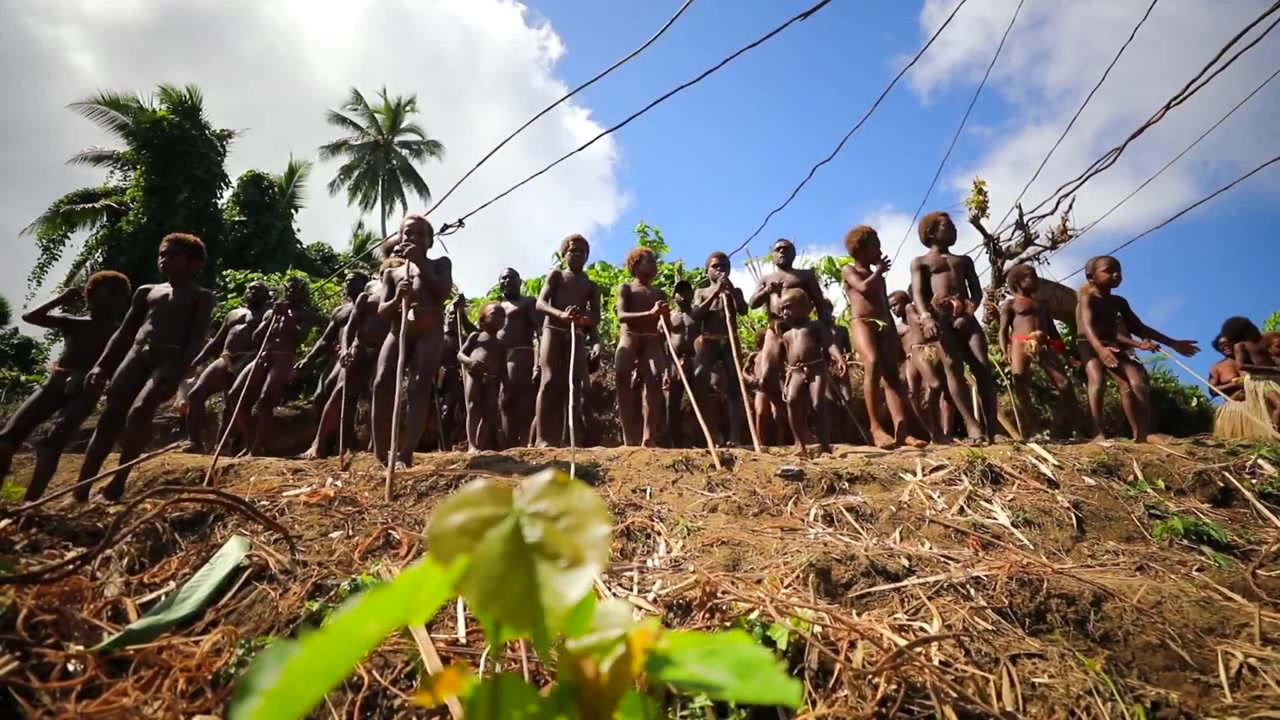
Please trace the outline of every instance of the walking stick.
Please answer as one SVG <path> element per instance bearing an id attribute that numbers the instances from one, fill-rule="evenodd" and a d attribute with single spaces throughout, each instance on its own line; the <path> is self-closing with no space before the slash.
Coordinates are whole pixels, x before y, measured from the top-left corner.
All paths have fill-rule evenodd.
<path id="1" fill-rule="evenodd" d="M 704 434 L 714 464 L 717 470 L 723 470 L 714 441 L 700 409 L 682 365 L 677 360 L 676 367 L 686 394 L 689 398 L 697 420 Z M 666 317 L 662 317 L 658 325 L 667 343 L 673 358 L 678 358 L 678 354 L 667 325 Z"/>
<path id="2" fill-rule="evenodd" d="M 731 350 L 739 387 L 743 400 L 743 408 L 747 421 L 755 452 L 760 453 L 762 449 L 759 433 L 754 416 L 754 407 L 748 395 L 739 354 L 734 320 L 728 301 L 723 301 L 723 307 L 726 318 L 726 327 L 730 342 Z"/>
<path id="3" fill-rule="evenodd" d="M 402 302 L 400 328 L 398 340 L 398 351 L 391 433 L 384 486 L 384 500 L 389 503 L 392 498 L 392 489 L 397 461 L 401 414 L 401 405 L 403 398 L 403 381 L 407 351 L 407 338 L 408 318 L 411 306 L 410 297 L 406 296 Z M 406 279 L 410 284 L 410 294 L 412 294 L 412 262 L 405 263 Z"/>
<path id="4" fill-rule="evenodd" d="M 347 418 L 347 397 L 349 390 L 347 385 L 348 377 L 348 368 L 344 365 L 340 370 L 339 382 L 340 398 L 340 413 L 338 433 L 339 455 L 339 469 L 345 471 L 348 467 L 347 463 L 346 448 L 345 426 Z"/>
<path id="5" fill-rule="evenodd" d="M 570 360 L 568 378 L 568 433 L 571 447 L 570 470 L 570 477 L 576 479 L 576 423 L 573 415 L 575 408 L 575 385 L 577 345 L 577 326 L 571 323 L 569 328 L 570 344 Z"/>
<path id="6" fill-rule="evenodd" d="M 245 383 L 238 398 L 226 427 L 217 445 L 204 479 L 204 486 L 212 486 L 212 480 L 219 458 L 232 431 L 235 426 L 243 406 L 244 401 L 258 368 L 261 359 L 273 333 L 278 325 L 279 318 L 273 316 L 272 321 L 265 334 L 249 370 Z"/>

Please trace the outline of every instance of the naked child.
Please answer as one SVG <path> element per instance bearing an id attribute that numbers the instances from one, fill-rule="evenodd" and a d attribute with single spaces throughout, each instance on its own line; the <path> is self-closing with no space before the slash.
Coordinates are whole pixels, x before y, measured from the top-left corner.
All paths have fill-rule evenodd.
<path id="1" fill-rule="evenodd" d="M 656 447 L 665 422 L 665 402 L 662 385 L 668 371 L 666 361 L 666 341 L 659 326 L 668 323 L 668 306 L 665 293 L 651 284 L 657 273 L 657 255 L 648 248 L 641 247 L 631 250 L 626 259 L 626 267 L 634 280 L 618 286 L 617 313 L 620 326 L 620 336 L 616 352 L 615 368 L 618 407 L 624 446 Z M 638 384 L 632 384 L 633 373 L 637 376 Z"/>
<path id="2" fill-rule="evenodd" d="M 426 252 L 434 245 L 434 230 L 422 215 L 409 215 L 401 223 L 401 234 L 405 264 L 384 270 L 379 314 L 391 323 L 391 329 L 383 343 L 375 372 L 373 408 L 373 432 L 376 458 L 383 463 L 396 462 L 409 467 L 432 410 L 432 391 L 436 384 L 444 347 L 444 307 L 453 288 L 452 265 L 448 257 L 429 259 Z M 407 404 L 400 436 L 397 441 L 397 458 L 390 458 L 391 437 L 397 386 L 401 380 L 397 372 L 402 311 L 407 308 L 405 369 L 408 375 Z"/>
<path id="3" fill-rule="evenodd" d="M 138 287 L 127 315 L 84 382 L 100 389 L 105 383 L 105 406 L 84 455 L 75 496 L 80 502 L 88 501 L 91 487 L 87 481 L 97 475 L 108 454 L 120 439 L 120 466 L 138 457 L 150 439 L 154 415 L 161 405 L 172 398 L 203 343 L 215 303 L 213 292 L 196 285 L 194 280 L 205 264 L 206 254 L 204 243 L 192 234 L 172 233 L 161 240 L 158 267 L 167 282 Z M 130 469 L 117 470 L 102 491 L 102 497 L 112 503 L 123 496 Z"/>
<path id="4" fill-rule="evenodd" d="M 336 357 L 339 345 L 340 334 L 347 325 L 354 306 L 355 299 L 364 291 L 370 280 L 369 275 L 361 270 L 353 270 L 347 277 L 344 287 L 345 302 L 341 303 L 331 312 L 329 322 L 310 350 L 295 366 L 295 374 L 300 375 L 323 357 L 331 355 Z M 325 406 L 335 390 L 341 370 L 341 364 L 335 362 L 322 379 L 313 396 L 312 401 L 315 416 L 319 418 Z"/>
<path id="5" fill-rule="evenodd" d="M 810 308 L 817 308 L 819 319 L 826 327 L 833 321 L 822 302 L 823 295 L 815 273 L 812 269 L 794 268 L 796 254 L 794 243 L 780 238 L 772 247 L 772 259 L 775 270 L 762 278 L 748 305 L 753 308 L 767 307 L 771 325 L 765 332 L 756 370 L 759 386 L 755 399 L 755 411 L 758 418 L 762 442 L 771 437 L 770 426 L 774 424 L 773 420 L 785 417 L 786 405 L 783 396 L 783 377 L 786 372 L 787 364 L 779 333 L 773 324 L 780 319 L 778 312 L 779 299 L 785 290 L 798 289 L 807 296 Z M 841 354 L 828 332 L 826 352 L 833 361 Z"/>
<path id="6" fill-rule="evenodd" d="M 540 319 L 536 299 L 522 294 L 522 278 L 516 270 L 507 267 L 500 275 L 499 282 L 502 293 L 501 303 L 506 321 L 497 335 L 506 350 L 507 378 L 501 392 L 502 433 L 507 447 L 523 447 L 529 444 L 529 430 L 534 416 L 535 398 L 534 371 L 536 364 L 534 337 Z"/>
<path id="7" fill-rule="evenodd" d="M 919 223 L 918 232 L 921 243 L 929 249 L 927 253 L 914 259 L 911 264 L 913 301 L 926 342 L 938 341 L 942 354 L 950 394 L 972 440 L 985 438 L 988 442 L 1005 438 L 998 430 L 997 399 L 985 335 L 974 314 L 982 300 L 982 288 L 970 256 L 952 254 L 951 249 L 957 238 L 956 228 L 949 214 L 937 210 L 924 216 Z M 980 424 L 965 395 L 964 369 L 966 365 L 975 379 L 981 404 L 984 424 Z"/>
<path id="8" fill-rule="evenodd" d="M 257 348 L 253 343 L 254 334 L 266 312 L 272 294 L 263 282 L 253 282 L 246 288 L 243 300 L 244 306 L 230 311 L 218 331 L 193 362 L 193 371 L 212 359 L 200 374 L 187 396 L 185 422 L 190 451 L 203 453 L 208 399 L 215 395 L 227 393 L 239 375 L 254 359 Z M 232 408 L 224 410 L 223 431 L 230 418 Z"/>
<path id="9" fill-rule="evenodd" d="M 436 391 L 439 402 L 439 420 L 442 447 L 451 447 L 459 435 L 466 437 L 466 410 L 463 373 L 458 360 L 458 353 L 466 337 L 475 332 L 476 328 L 467 315 L 468 299 L 461 293 L 457 293 L 446 308 L 441 366 Z"/>
<path id="10" fill-rule="evenodd" d="M 47 379 L 23 403 L 0 431 L 0 479 L 8 474 L 13 456 L 17 449 L 38 426 L 52 418 L 50 425 L 35 441 L 35 468 L 23 502 L 29 502 L 39 498 L 56 472 L 62 453 L 74 435 L 96 407 L 101 388 L 86 387 L 85 376 L 99 358 L 129 305 L 131 292 L 128 279 L 120 273 L 104 271 L 93 274 L 83 287 L 69 288 L 54 298 L 24 314 L 23 322 L 58 332 L 63 341 L 62 353 L 50 369 Z M 76 316 L 57 310 L 83 299 L 89 309 L 88 317 Z"/>
<path id="11" fill-rule="evenodd" d="M 798 287 L 783 291 L 777 302 L 778 323 L 776 331 L 780 334 L 780 344 L 786 364 L 784 394 L 788 416 L 797 451 L 801 455 L 807 454 L 807 447 L 817 443 L 820 453 L 830 452 L 830 414 L 827 407 L 828 399 L 827 387 L 831 374 L 841 378 L 845 374 L 844 360 L 838 349 L 831 353 L 831 342 L 827 328 L 822 320 L 811 320 L 812 307 L 807 293 Z M 816 438 L 808 426 L 808 418 L 811 410 L 816 414 L 818 433 Z"/>
<path id="12" fill-rule="evenodd" d="M 666 425 L 672 447 L 685 447 L 683 413 L 684 387 L 677 377 L 677 365 L 683 368 L 686 378 L 693 378 L 696 349 L 701 344 L 700 325 L 693 315 L 694 288 L 687 280 L 679 280 L 673 288 L 674 309 L 669 311 L 669 324 L 672 343 L 675 348 L 675 357 L 668 357 L 668 370 L 664 383 L 666 391 Z M 703 397 L 699 396 L 697 400 L 709 424 L 715 425 L 715 409 L 708 408 Z"/>
<path id="13" fill-rule="evenodd" d="M 1058 401 L 1055 408 L 1065 415 L 1074 435 L 1079 426 L 1077 402 L 1073 385 L 1066 371 L 1065 364 L 1076 360 L 1068 356 L 1062 339 L 1046 307 L 1035 298 L 1040 279 L 1031 265 L 1021 264 L 1009 269 L 1005 281 L 1014 294 L 1000 309 L 999 342 L 1003 354 L 1010 366 L 1015 400 L 1016 418 L 1021 425 L 1024 439 L 1034 437 L 1039 431 L 1040 423 L 1030 397 L 1029 387 L 1031 362 L 1038 362 L 1058 392 Z"/>
<path id="14" fill-rule="evenodd" d="M 577 407 L 571 409 L 569 416 L 576 429 L 580 423 L 581 389 L 587 375 L 589 347 L 583 347 L 588 343 L 597 344 L 588 333 L 598 326 L 600 317 L 600 295 L 598 286 L 586 274 L 584 269 L 589 253 L 589 243 L 582 235 L 572 234 L 562 241 L 560 251 L 566 268 L 552 270 L 547 276 L 537 302 L 537 309 L 544 319 L 540 348 L 539 389 L 535 413 L 536 443 L 538 447 L 563 446 L 568 383 L 574 382 Z M 576 344 L 576 363 L 570 369 L 571 338 Z"/>
<path id="15" fill-rule="evenodd" d="M 746 416 L 737 376 L 730 336 L 737 333 L 737 320 L 749 310 L 743 291 L 730 282 L 731 265 L 727 254 L 716 251 L 707 256 L 705 267 L 710 286 L 696 291 L 693 300 L 693 319 L 699 324 L 700 332 L 693 364 L 692 382 L 700 407 L 704 413 L 716 443 L 741 445 L 746 442 Z"/>
<path id="16" fill-rule="evenodd" d="M 506 348 L 498 336 L 506 320 L 503 305 L 497 302 L 490 302 L 481 307 L 478 328 L 467 337 L 456 356 L 464 373 L 466 425 L 468 451 L 474 453 L 483 450 L 495 450 L 499 447 L 500 413 L 499 400 L 501 388 L 505 382 L 507 369 Z"/>

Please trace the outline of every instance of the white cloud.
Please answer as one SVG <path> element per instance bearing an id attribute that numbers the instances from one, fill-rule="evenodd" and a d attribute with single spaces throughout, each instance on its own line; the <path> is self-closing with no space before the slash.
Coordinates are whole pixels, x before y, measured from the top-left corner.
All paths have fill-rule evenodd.
<path id="1" fill-rule="evenodd" d="M 353 85 L 370 95 L 385 84 L 392 94 L 418 94 L 421 124 L 447 147 L 446 160 L 420 168 L 435 194 L 441 195 L 497 142 L 568 89 L 555 75 L 557 61 L 567 51 L 552 27 L 512 0 L 347 0 L 199 1 L 135 0 L 106 4 L 100 0 L 20 1 L 0 4 L 5 43 L 0 43 L 0 74 L 14 101 L 0 109 L 6 131 L 0 145 L 5 196 L 0 197 L 0 236 L 10 252 L 0 270 L 0 292 L 17 302 L 24 295 L 25 277 L 35 258 L 34 243 L 17 232 L 55 198 L 72 189 L 102 181 L 99 172 L 63 165 L 66 158 L 84 146 L 110 142 L 91 124 L 63 107 L 100 89 L 148 91 L 160 82 L 195 83 L 204 89 L 209 116 L 216 126 L 245 130 L 228 157 L 231 178 L 252 167 L 278 173 L 292 154 L 309 158 L 338 132 L 324 124 L 325 110 L 339 106 Z M 627 202 L 617 182 L 618 148 L 607 138 L 468 221 L 466 229 L 446 239 L 455 263 L 455 279 L 469 295 L 486 290 L 508 264 L 530 274 L 542 272 L 562 237 L 571 232 L 590 233 L 613 223 Z M 601 131 L 585 106 L 569 103 L 549 114 L 498 153 L 431 217 L 437 224 L 457 218 Z M 316 166 L 308 206 L 298 218 L 304 240 L 344 246 L 356 212 L 324 189 L 337 167 L 332 164 Z"/>
<path id="2" fill-rule="evenodd" d="M 988 180 L 994 224 L 1003 216 L 1148 6 L 1147 2 L 1079 1 L 1025 4 L 979 104 L 990 107 L 992 89 L 1002 94 L 1011 111 L 998 133 L 968 140 L 982 143 L 983 151 L 971 165 L 951 164 L 948 202 L 965 197 L 974 175 Z M 1168 100 L 1235 34 L 1270 4 L 1264 0 L 1224 3 L 1213 0 L 1183 0 L 1159 4 L 1024 198 L 1024 206 L 1034 206 L 1132 132 Z M 1162 220 L 1257 164 L 1259 151 L 1274 150 L 1274 116 L 1280 108 L 1280 94 L 1263 91 L 1188 155 L 1076 244 L 1056 257 L 1050 272 L 1059 277 L 1074 271 L 1084 259 Z M 1273 71 L 1280 37 L 1268 37 L 1192 98 L 1129 146 L 1115 166 L 1092 179 L 1078 195 L 1074 211 L 1080 226 L 1100 216 L 1194 140 Z M 946 86 L 974 87 L 995 51 L 991 32 L 1006 25 L 1018 0 L 990 0 L 966 5 L 909 76 L 911 85 L 924 101 Z M 927 0 L 920 16 L 921 33 L 932 34 L 957 0 Z M 1275 191 L 1275 175 L 1255 178 L 1249 185 Z M 1258 35 L 1262 28 L 1256 28 L 1236 49 Z"/>

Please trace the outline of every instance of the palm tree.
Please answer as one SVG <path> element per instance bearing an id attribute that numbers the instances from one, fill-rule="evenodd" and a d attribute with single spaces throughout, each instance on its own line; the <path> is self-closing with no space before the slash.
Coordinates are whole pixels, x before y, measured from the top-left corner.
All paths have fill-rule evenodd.
<path id="1" fill-rule="evenodd" d="M 374 248 L 380 244 L 381 238 L 377 237 L 374 232 L 366 227 L 363 219 L 359 219 L 352 227 L 350 233 L 350 244 L 348 254 L 355 258 L 362 258 L 369 254 L 373 256 L 373 260 L 379 261 L 383 259 Z"/>
<path id="2" fill-rule="evenodd" d="M 282 211 L 292 217 L 304 207 L 308 182 L 313 165 L 310 161 L 296 160 L 291 155 L 288 163 L 283 173 L 275 176 Z"/>
<path id="3" fill-rule="evenodd" d="M 347 136 L 322 146 L 319 150 L 321 160 L 340 159 L 345 160 L 328 186 L 330 194 L 335 196 L 345 188 L 349 204 L 357 206 L 364 213 L 379 211 L 383 239 L 387 236 L 387 221 L 397 204 L 403 212 L 408 212 L 407 192 L 412 192 L 424 202 L 430 199 L 430 190 L 414 164 L 430 159 L 441 160 L 446 150 L 440 141 L 429 138 L 425 130 L 410 118 L 418 112 L 417 95 L 390 97 L 385 87 L 378 94 L 378 103 L 372 106 L 358 88 L 352 88 L 350 96 L 339 111 L 330 110 L 326 119 L 329 124 L 346 132 Z"/>

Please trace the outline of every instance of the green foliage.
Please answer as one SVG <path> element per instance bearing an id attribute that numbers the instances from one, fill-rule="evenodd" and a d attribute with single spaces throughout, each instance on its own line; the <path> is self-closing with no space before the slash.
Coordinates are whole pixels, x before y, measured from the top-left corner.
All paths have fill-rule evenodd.
<path id="1" fill-rule="evenodd" d="M 609 551 L 610 519 L 599 496 L 582 482 L 550 470 L 513 488 L 480 481 L 459 491 L 434 511 L 427 533 L 432 556 L 411 566 L 394 580 L 350 598 L 325 626 L 294 641 L 278 641 L 259 655 L 236 685 L 229 714 L 239 720 L 302 718 L 393 630 L 429 621 L 457 588 L 480 620 L 489 642 L 495 646 L 508 639 L 532 637 L 544 662 L 553 663 L 557 679 L 547 694 L 515 674 L 497 674 L 476 681 L 466 669 L 453 665 L 425 679 L 416 699 L 420 704 L 439 705 L 450 696 L 459 696 L 468 717 L 586 720 L 657 718 L 657 701 L 636 687 L 669 686 L 680 692 L 731 702 L 798 708 L 802 701 L 802 684 L 787 674 L 775 654 L 740 629 L 717 634 L 664 630 L 656 618 L 635 621 L 635 609 L 623 599 L 596 601 L 592 580 L 604 569 Z"/>
<path id="2" fill-rule="evenodd" d="M 60 198 L 23 231 L 36 239 L 40 257 L 28 278 L 28 297 L 33 296 L 78 232 L 89 232 L 61 285 L 66 286 L 81 274 L 109 267 L 127 274 L 136 286 L 157 279 L 156 252 L 160 238 L 171 232 L 190 232 L 202 238 L 210 251 L 210 271 L 217 267 L 221 253 L 222 219 L 217 202 L 229 183 L 223 165 L 234 131 L 214 129 L 205 116 L 202 92 L 195 86 L 160 85 L 152 97 L 103 91 L 70 107 L 124 144 L 120 149 L 89 148 L 73 157 L 71 162 L 105 168 L 108 177 L 103 185 L 74 191 Z"/>
<path id="3" fill-rule="evenodd" d="M 255 270 L 268 273 L 277 273 L 296 267 L 318 274 L 320 269 L 313 260 L 309 252 L 305 252 L 294 227 L 294 217 L 301 204 L 300 186 L 304 184 L 309 165 L 291 162 L 285 173 L 278 176 L 257 170 L 249 170 L 239 177 L 222 210 L 226 231 L 222 252 L 221 270 Z"/>
<path id="4" fill-rule="evenodd" d="M 390 97 L 384 86 L 377 96 L 378 103 L 371 104 L 358 89 L 352 88 L 340 111 L 329 111 L 327 120 L 330 125 L 346 133 L 344 137 L 321 146 L 319 152 L 321 161 L 340 159 L 344 161 L 327 187 L 332 196 L 346 190 L 348 204 L 358 207 L 364 214 L 378 210 L 383 238 L 387 237 L 387 220 L 398 205 L 404 213 L 409 211 L 407 195 L 410 191 L 425 202 L 430 198 L 430 190 L 414 164 L 443 157 L 446 148 L 440 141 L 429 138 L 425 130 L 411 118 L 419 112 L 416 95 Z"/>
<path id="5" fill-rule="evenodd" d="M 1280 330 L 1280 311 L 1276 311 L 1266 318 L 1262 326 L 1262 330 L 1265 332 L 1270 332 Z"/>

